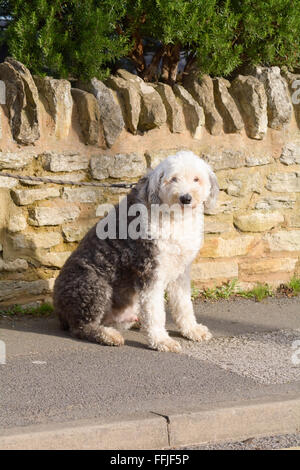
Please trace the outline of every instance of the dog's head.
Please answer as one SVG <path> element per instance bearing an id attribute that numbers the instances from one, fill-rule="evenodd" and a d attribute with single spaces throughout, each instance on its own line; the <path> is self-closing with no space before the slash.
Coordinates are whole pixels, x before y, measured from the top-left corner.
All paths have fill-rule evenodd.
<path id="1" fill-rule="evenodd" d="M 209 165 L 190 151 L 180 151 L 174 155 L 170 155 L 153 170 L 149 173 L 145 179 L 145 195 L 148 203 L 153 204 L 169 204 L 167 205 L 180 204 L 182 207 L 187 206 L 194 208 L 204 203 L 205 210 L 212 210 L 215 206 L 219 191 L 217 179 Z"/>

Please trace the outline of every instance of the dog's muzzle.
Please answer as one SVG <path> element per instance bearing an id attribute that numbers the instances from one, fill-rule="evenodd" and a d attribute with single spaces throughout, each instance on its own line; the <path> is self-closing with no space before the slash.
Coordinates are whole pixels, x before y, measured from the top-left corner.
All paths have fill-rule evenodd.
<path id="1" fill-rule="evenodd" d="M 185 205 L 186 204 L 190 204 L 192 200 L 192 196 L 191 195 L 187 193 L 187 194 L 182 195 L 179 199 L 181 203 Z"/>

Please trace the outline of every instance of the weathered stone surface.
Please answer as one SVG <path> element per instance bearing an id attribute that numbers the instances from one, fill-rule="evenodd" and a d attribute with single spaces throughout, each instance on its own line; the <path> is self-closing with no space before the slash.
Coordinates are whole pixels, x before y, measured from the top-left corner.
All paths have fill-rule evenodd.
<path id="1" fill-rule="evenodd" d="M 68 183 L 69 181 L 71 185 L 72 182 L 80 182 L 85 180 L 86 178 L 86 173 L 82 172 L 70 172 L 69 174 L 57 175 L 51 175 L 51 179 L 54 180 L 58 181 L 62 179 Z M 90 163 L 88 162 L 87 162 L 88 164 Z"/>
<path id="2" fill-rule="evenodd" d="M 67 154 L 57 154 L 53 152 L 44 152 L 43 157 L 43 166 L 45 170 L 53 172 L 68 172 L 87 169 L 89 165 L 89 157 L 86 155 L 77 154 L 73 153 Z"/>
<path id="3" fill-rule="evenodd" d="M 70 202 L 87 203 L 94 203 L 98 202 L 103 194 L 103 191 L 99 189 L 85 188 L 64 188 L 63 193 L 63 199 L 64 199 Z"/>
<path id="4" fill-rule="evenodd" d="M 162 83 L 158 83 L 156 87 L 157 91 L 161 97 L 166 110 L 167 116 L 167 122 L 172 133 L 179 133 L 183 132 L 185 128 L 185 124 L 183 112 L 182 107 L 180 106 L 172 89 L 169 85 Z"/>
<path id="5" fill-rule="evenodd" d="M 238 227 L 240 231 L 247 232 L 261 232 L 269 230 L 277 226 L 284 221 L 283 215 L 279 212 L 262 212 L 256 211 L 256 212 L 241 214 L 234 215 L 234 225 Z"/>
<path id="6" fill-rule="evenodd" d="M 214 91 L 213 82 L 210 76 L 204 75 L 198 79 L 197 72 L 187 74 L 184 78 L 184 87 L 188 90 L 199 105 L 203 108 L 205 116 L 205 124 L 207 128 L 212 135 L 219 135 L 222 131 L 223 127 L 223 123 L 222 119 L 215 106 L 214 99 Z"/>
<path id="7" fill-rule="evenodd" d="M 273 163 L 274 161 L 273 157 L 269 155 L 250 155 L 246 157 L 246 161 L 245 164 L 247 167 L 260 166 L 261 166 Z"/>
<path id="8" fill-rule="evenodd" d="M 230 91 L 233 96 L 243 118 L 246 130 L 249 137 L 256 139 L 263 139 L 267 131 L 268 120 L 267 113 L 267 98 L 264 86 L 256 77 L 239 75 L 231 84 Z"/>
<path id="9" fill-rule="evenodd" d="M 102 125 L 107 146 L 111 148 L 124 128 L 125 125 L 120 106 L 116 99 L 114 97 L 113 93 L 104 83 L 94 77 L 89 83 L 78 83 L 78 87 L 91 93 L 95 96 L 99 103 L 100 112 Z"/>
<path id="10" fill-rule="evenodd" d="M 20 213 L 11 214 L 9 219 L 7 229 L 8 227 L 8 231 L 13 233 L 23 231 L 27 226 L 26 218 L 25 217 L 22 212 L 18 212 Z"/>
<path id="11" fill-rule="evenodd" d="M 91 157 L 91 159 L 90 164 L 92 177 L 95 179 L 100 180 L 104 179 L 109 177 L 110 173 L 110 169 L 112 165 L 113 167 L 114 161 L 114 156 L 106 155 L 95 155 Z"/>
<path id="12" fill-rule="evenodd" d="M 283 196 L 266 197 L 259 200 L 255 205 L 255 209 L 263 210 L 284 209 L 292 209 L 294 206 L 297 198 L 288 196 L 281 195 Z"/>
<path id="13" fill-rule="evenodd" d="M 37 250 L 34 255 L 34 258 L 42 264 L 43 266 L 59 268 L 62 268 L 66 261 L 72 253 L 70 251 L 66 252 L 48 252 L 44 250 Z"/>
<path id="14" fill-rule="evenodd" d="M 212 279 L 224 279 L 224 278 L 228 279 L 238 277 L 238 263 L 235 261 L 209 261 L 201 262 L 196 263 L 192 265 L 192 279 L 197 280 L 206 281 Z"/>
<path id="15" fill-rule="evenodd" d="M 229 232 L 233 230 L 232 220 L 228 220 L 226 221 L 214 219 L 212 216 L 207 216 L 209 217 L 205 217 L 204 232 L 208 234 L 216 234 L 225 233 Z"/>
<path id="16" fill-rule="evenodd" d="M 205 227 L 204 232 L 210 234 L 225 233 L 229 231 L 230 231 L 231 227 L 228 224 L 220 222 L 207 221 L 205 224 Z"/>
<path id="17" fill-rule="evenodd" d="M 300 172 L 294 172 L 292 173 L 275 173 L 271 174 L 267 177 L 268 181 L 266 185 L 266 188 L 271 191 L 278 192 L 300 192 Z"/>
<path id="18" fill-rule="evenodd" d="M 68 137 L 71 125 L 73 102 L 71 94 L 71 85 L 69 81 L 62 79 L 55 79 L 52 77 L 44 77 L 34 76 L 34 79 L 42 99 L 46 104 L 46 108 L 55 122 L 55 136 L 59 139 L 63 139 Z"/>
<path id="19" fill-rule="evenodd" d="M 139 130 L 146 131 L 158 127 L 160 127 L 166 122 L 167 118 L 166 110 L 164 106 L 163 102 L 160 96 L 157 92 L 154 87 L 143 82 L 140 84 L 141 96 L 141 109 L 139 123 Z"/>
<path id="20" fill-rule="evenodd" d="M 10 189 L 18 185 L 18 181 L 19 180 L 8 177 L 1 176 L 1 172 L 0 175 L 0 188 L 5 188 Z"/>
<path id="21" fill-rule="evenodd" d="M 167 119 L 167 114 L 162 99 L 153 86 L 143 82 L 140 84 L 141 96 L 141 109 L 138 128 L 142 131 L 146 131 L 157 127 L 161 127 L 165 123 Z"/>
<path id="22" fill-rule="evenodd" d="M 12 261 L 5 261 L 0 258 L 0 272 L 17 272 L 26 271 L 28 268 L 28 264 L 26 260 L 22 259 L 16 259 Z"/>
<path id="23" fill-rule="evenodd" d="M 116 178 L 135 178 L 141 176 L 145 172 L 146 168 L 146 163 L 144 158 L 140 155 L 136 153 L 130 153 L 128 154 L 117 154 L 112 156 L 104 155 L 96 155 L 92 156 L 91 161 L 91 169 L 92 175 L 94 179 L 101 180 L 109 177 Z"/>
<path id="24" fill-rule="evenodd" d="M 254 72 L 255 76 L 263 83 L 266 91 L 267 99 L 268 123 L 269 127 L 279 130 L 285 125 L 290 122 L 292 113 L 292 107 L 289 96 L 287 84 L 281 75 L 279 67 L 255 67 Z"/>
<path id="25" fill-rule="evenodd" d="M 66 242 L 76 242 L 80 241 L 91 228 L 97 223 L 98 219 L 99 218 L 93 218 L 91 219 L 86 219 L 78 221 L 74 223 L 69 223 L 62 226 L 62 230 L 64 238 Z"/>
<path id="26" fill-rule="evenodd" d="M 240 113 L 236 104 L 229 91 L 230 86 L 231 86 L 229 81 L 222 78 L 215 78 L 213 80 L 215 101 L 216 107 L 223 120 L 224 131 L 227 133 L 235 133 L 239 131 L 244 128 L 244 123 Z"/>
<path id="27" fill-rule="evenodd" d="M 288 71 L 284 71 L 284 76 L 287 81 L 289 88 L 291 96 L 291 99 L 294 110 L 296 120 L 299 128 L 300 128 L 300 74 L 294 74 Z"/>
<path id="28" fill-rule="evenodd" d="M 245 156 L 242 151 L 238 151 L 224 150 L 223 152 L 212 154 L 202 154 L 201 156 L 216 172 L 217 170 L 230 169 L 228 168 L 234 169 L 242 167 L 245 165 Z"/>
<path id="29" fill-rule="evenodd" d="M 148 168 L 154 168 L 162 161 L 166 158 L 171 155 L 175 155 L 178 151 L 185 150 L 190 150 L 187 148 L 171 148 L 173 149 L 152 150 L 146 150 L 145 155 L 145 156 L 147 163 Z"/>
<path id="30" fill-rule="evenodd" d="M 166 122 L 167 118 L 166 110 L 164 106 L 163 102 L 160 96 L 152 85 L 146 83 L 139 77 L 130 73 L 122 68 L 117 71 L 118 76 L 126 80 L 133 86 L 134 86 L 139 93 L 141 98 L 141 104 L 139 120 L 138 127 L 141 131 L 145 131 L 162 126 Z"/>
<path id="31" fill-rule="evenodd" d="M 32 162 L 34 157 L 32 154 L 18 152 L 20 153 L 10 152 L 0 152 L 0 169 L 21 169 L 27 166 Z"/>
<path id="32" fill-rule="evenodd" d="M 294 214 L 290 214 L 289 219 L 289 226 L 295 228 L 300 228 L 300 213 L 292 213 Z"/>
<path id="33" fill-rule="evenodd" d="M 19 180 L 19 183 L 23 186 L 40 186 L 44 184 L 44 183 L 40 181 L 36 181 L 28 179 L 29 180 L 21 179 L 23 180 Z"/>
<path id="34" fill-rule="evenodd" d="M 231 177 L 226 178 L 226 186 L 225 186 L 227 194 L 237 197 L 243 197 L 253 192 L 260 194 L 263 188 L 263 176 L 259 173 L 254 173 L 250 174 L 244 173 L 239 173 L 235 172 Z"/>
<path id="35" fill-rule="evenodd" d="M 173 89 L 176 96 L 178 97 L 182 104 L 185 121 L 187 127 L 195 139 L 199 139 L 202 137 L 203 127 L 205 124 L 205 117 L 203 109 L 195 100 L 187 90 L 181 85 L 175 84 Z"/>
<path id="36" fill-rule="evenodd" d="M 60 192 L 58 188 L 52 188 L 30 189 L 12 190 L 11 193 L 12 198 L 16 205 L 27 205 L 31 204 L 36 201 L 45 199 L 58 197 L 60 196 Z"/>
<path id="37" fill-rule="evenodd" d="M 228 257 L 243 256 L 247 254 L 251 248 L 255 239 L 252 235 L 245 235 L 228 239 L 220 238 L 211 238 L 206 240 L 203 247 L 200 251 L 200 257 L 207 257 L 211 258 L 220 257 Z"/>
<path id="38" fill-rule="evenodd" d="M 71 185 L 74 182 L 80 182 L 85 180 L 87 175 L 83 172 L 70 172 L 70 173 L 62 175 L 61 174 L 46 175 L 45 177 L 55 181 L 63 180 L 67 185 L 69 181 Z M 36 181 L 23 179 L 19 181 L 19 183 L 23 186 L 28 187 L 35 186 L 42 186 L 46 183 L 40 181 Z M 18 180 L 11 179 L 14 181 L 17 181 L 17 185 L 18 184 Z M 89 161 L 87 161 L 87 166 L 89 163 Z M 1 184 L 1 179 L 0 182 Z"/>
<path id="39" fill-rule="evenodd" d="M 80 210 L 77 206 L 73 204 L 69 204 L 68 206 L 58 207 L 36 207 L 29 210 L 29 224 L 36 226 L 53 226 L 62 224 L 76 219 L 80 215 Z"/>
<path id="40" fill-rule="evenodd" d="M 108 86 L 117 92 L 121 102 L 124 108 L 124 116 L 125 124 L 127 129 L 134 134 L 136 134 L 138 127 L 140 115 L 141 107 L 141 98 L 139 90 L 136 85 L 136 84 L 129 80 L 126 80 L 120 77 L 115 76 L 111 76 L 107 81 Z"/>
<path id="41" fill-rule="evenodd" d="M 93 94 L 87 92 L 76 88 L 72 88 L 71 93 L 77 107 L 78 115 L 81 128 L 85 144 L 96 145 L 100 141 L 102 133 L 102 129 L 100 112 L 99 103 Z"/>
<path id="42" fill-rule="evenodd" d="M 269 247 L 271 251 L 300 251 L 300 230 L 293 230 L 289 231 L 280 231 L 275 233 L 265 234 L 264 238 L 268 243 Z"/>
<path id="43" fill-rule="evenodd" d="M 297 259 L 293 258 L 264 258 L 260 260 L 250 260 L 244 261 L 239 264 L 239 271 L 244 274 L 251 275 L 255 275 L 264 274 L 268 275 L 269 273 L 286 272 L 293 272 L 297 261 Z"/>
<path id="44" fill-rule="evenodd" d="M 142 175 L 146 171 L 146 166 L 144 158 L 139 155 L 140 154 L 132 153 L 130 154 L 118 154 L 114 156 L 114 161 L 113 166 L 109 169 L 109 173 L 112 178 L 119 178 L 130 177 L 134 178 Z"/>
<path id="45" fill-rule="evenodd" d="M 21 233 L 10 237 L 11 242 L 14 249 L 20 251 L 34 251 L 37 249 L 47 249 L 56 246 L 62 242 L 62 236 L 57 232 L 32 232 L 25 234 Z"/>
<path id="46" fill-rule="evenodd" d="M 118 76 L 127 81 L 129 81 L 134 84 L 139 84 L 144 81 L 137 75 L 132 73 L 125 69 L 119 68 L 117 71 L 117 76 Z"/>
<path id="47" fill-rule="evenodd" d="M 0 64 L 0 80 L 4 80 L 6 87 L 6 103 L 8 110 L 11 129 L 14 139 L 20 143 L 25 144 L 31 144 L 40 137 L 39 126 L 38 93 L 36 86 L 28 69 L 22 64 L 16 60 L 10 57 Z"/>
<path id="48" fill-rule="evenodd" d="M 240 209 L 242 205 L 242 200 L 243 199 L 229 196 L 226 192 L 222 191 L 220 191 L 216 207 L 212 210 L 205 210 L 205 214 L 209 215 L 226 214 L 226 215 L 234 212 Z"/>
<path id="49" fill-rule="evenodd" d="M 299 142 L 295 142 L 286 144 L 283 149 L 280 158 L 281 163 L 285 164 L 286 165 L 299 164 L 300 166 L 300 140 Z"/>
<path id="50" fill-rule="evenodd" d="M 219 244 L 218 248 L 217 255 L 221 257 L 227 257 L 244 256 L 251 252 L 251 249 L 255 241 L 255 237 L 248 235 L 243 235 L 245 236 L 240 236 L 233 238 L 229 240 L 221 238 L 219 240 Z"/>
<path id="51" fill-rule="evenodd" d="M 51 292 L 53 288 L 54 279 L 45 279 L 47 280 L 25 281 L 0 281 L 0 301 L 6 301 L 4 300 L 14 299 L 24 295 L 38 295 Z"/>

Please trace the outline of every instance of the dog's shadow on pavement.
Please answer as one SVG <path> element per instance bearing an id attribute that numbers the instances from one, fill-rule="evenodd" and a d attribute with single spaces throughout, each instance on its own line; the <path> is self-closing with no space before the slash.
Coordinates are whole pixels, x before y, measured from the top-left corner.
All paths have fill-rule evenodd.
<path id="1" fill-rule="evenodd" d="M 55 343 L 62 341 L 64 343 L 68 342 L 70 345 L 75 343 L 82 344 L 97 344 L 95 343 L 91 343 L 85 340 L 74 338 L 68 332 L 61 329 L 57 317 L 53 314 L 50 315 L 37 317 L 28 315 L 16 316 L 0 316 L 0 329 L 5 335 L 5 330 L 13 330 L 13 331 L 30 335 L 34 338 L 35 335 L 40 335 L 57 338 L 56 339 Z M 149 350 L 145 333 L 137 329 L 131 329 L 129 330 L 121 331 L 125 339 L 125 346 L 132 348 L 139 349 Z M 168 329 L 171 337 L 180 338 L 179 332 L 175 330 L 175 325 Z M 106 348 L 110 346 L 97 345 Z"/>
<path id="2" fill-rule="evenodd" d="M 6 330 L 33 335 L 43 335 L 56 338 L 59 340 L 77 343 L 82 344 L 92 344 L 96 345 L 96 343 L 92 343 L 86 340 L 78 339 L 71 336 L 68 331 L 65 331 L 60 328 L 59 320 L 52 314 L 51 315 L 42 317 L 26 316 L 25 315 L 19 316 L 6 316 L 4 315 L 0 316 L 0 329 L 4 334 Z M 136 329 L 123 331 L 125 339 L 125 346 L 129 346 L 133 348 L 144 349 L 148 349 L 145 336 L 140 330 Z M 105 345 L 97 345 L 103 347 L 110 347 Z M 135 341 L 135 335 L 137 338 Z"/>
<path id="3" fill-rule="evenodd" d="M 9 316 L 4 314 L 0 316 L 0 330 L 12 330 L 20 332 L 47 335 L 47 336 L 68 337 L 68 332 L 61 330 L 58 319 L 54 315 L 44 316 L 19 315 Z"/>

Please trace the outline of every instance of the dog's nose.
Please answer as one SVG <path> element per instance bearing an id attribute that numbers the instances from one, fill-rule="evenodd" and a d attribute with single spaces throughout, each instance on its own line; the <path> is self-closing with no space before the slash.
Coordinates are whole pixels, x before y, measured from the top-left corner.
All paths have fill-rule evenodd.
<path id="1" fill-rule="evenodd" d="M 179 197 L 181 203 L 184 204 L 190 204 L 192 200 L 192 196 L 191 195 L 187 193 L 188 194 L 185 194 L 181 196 L 180 195 L 180 199 Z"/>

